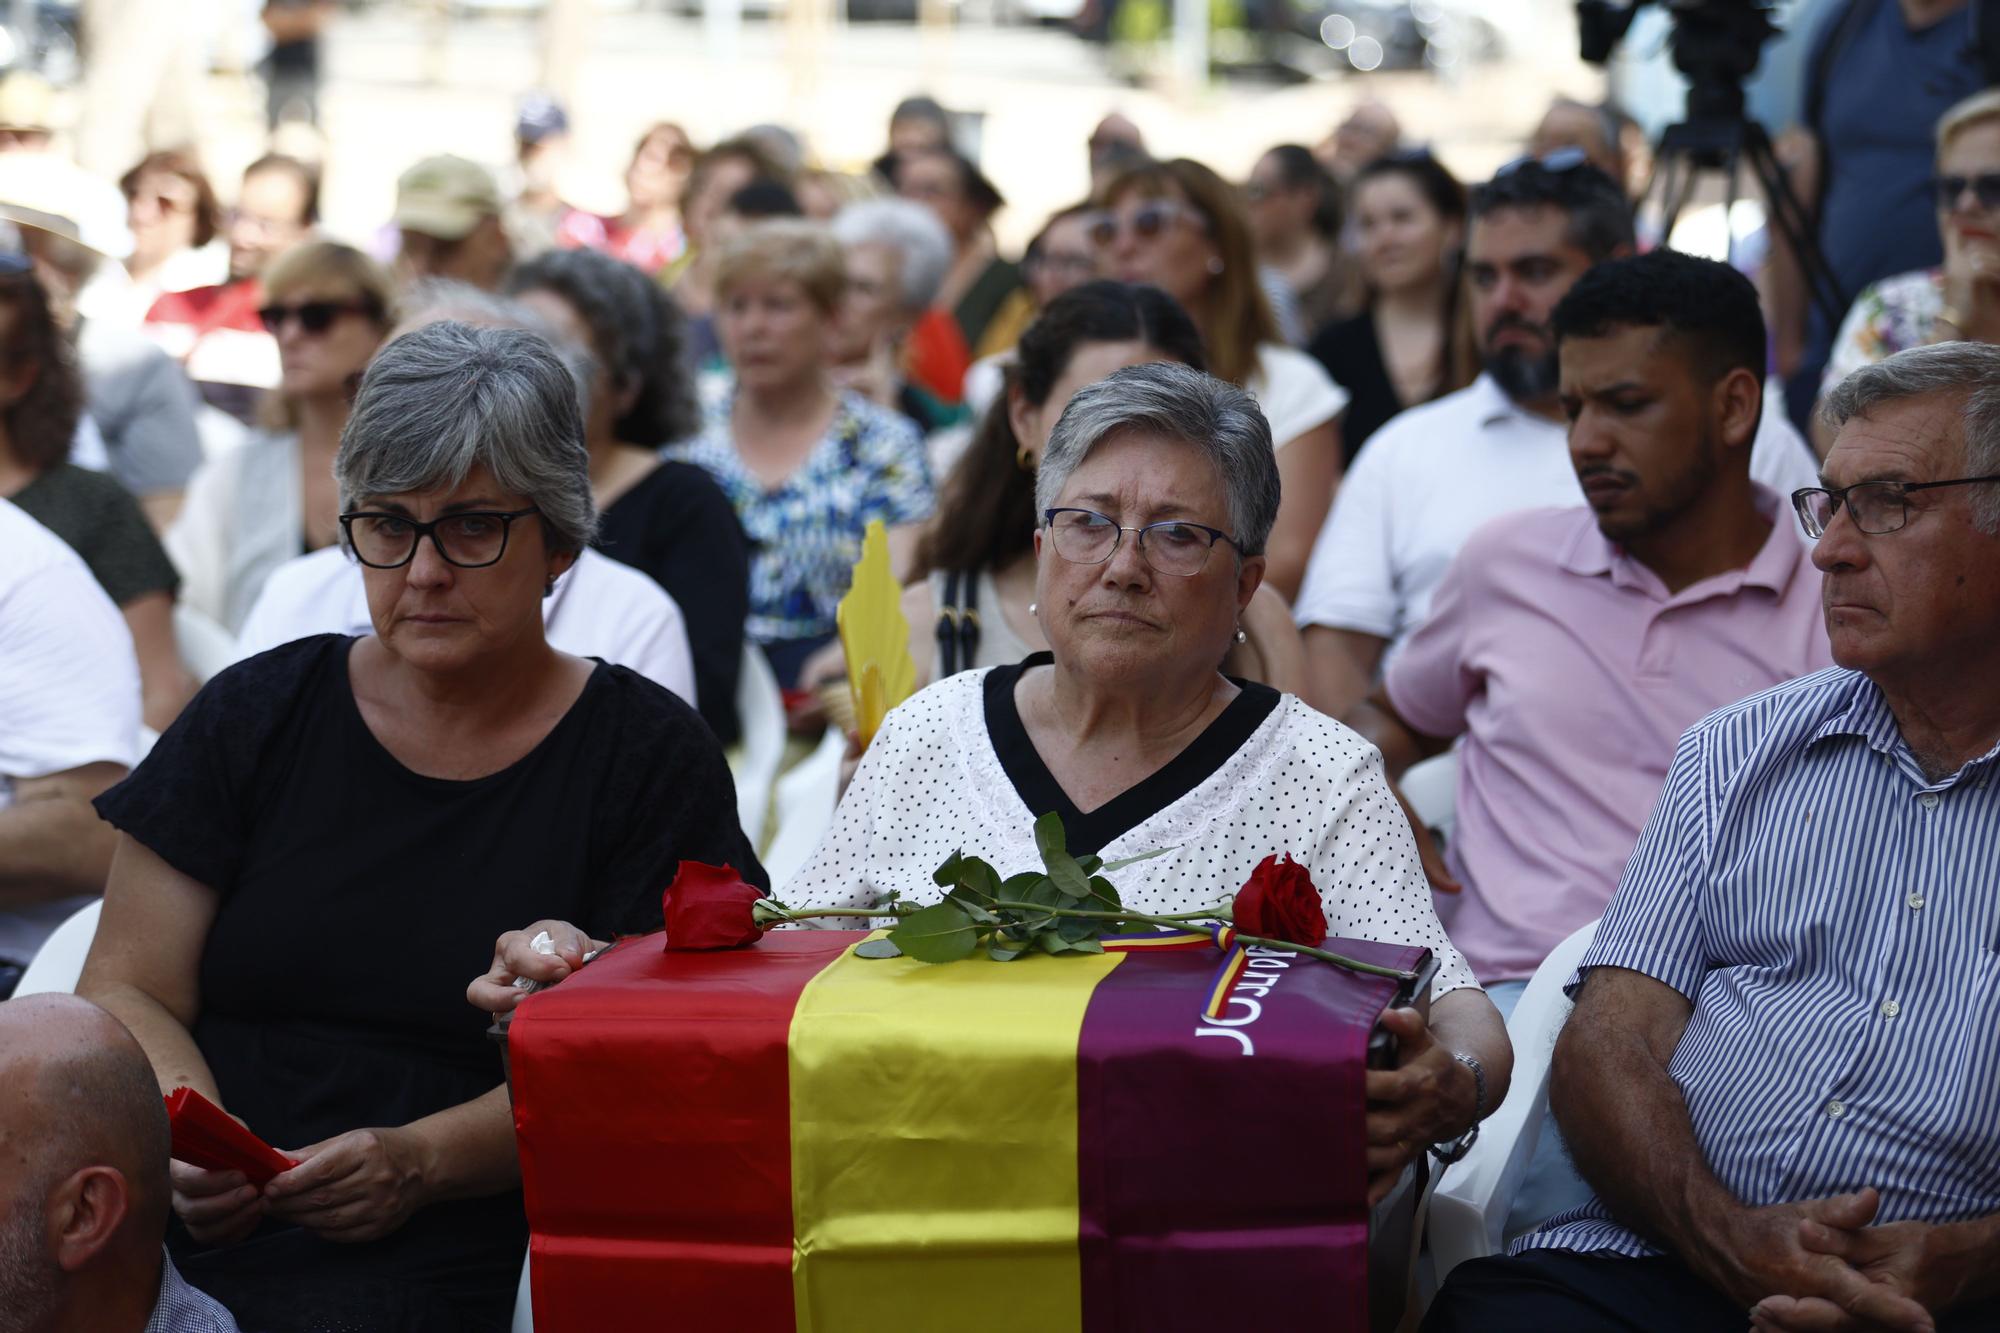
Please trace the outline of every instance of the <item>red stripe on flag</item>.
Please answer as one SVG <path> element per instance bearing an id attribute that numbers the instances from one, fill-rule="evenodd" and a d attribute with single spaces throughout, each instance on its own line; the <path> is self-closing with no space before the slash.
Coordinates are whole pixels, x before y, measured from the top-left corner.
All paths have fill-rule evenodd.
<path id="1" fill-rule="evenodd" d="M 791 1145 L 788 1034 L 799 993 L 856 938 L 847 932 L 779 931 L 749 950 L 666 953 L 657 935 L 621 946 L 589 965 L 571 982 L 531 998 L 519 1010 L 509 1036 L 514 1109 L 532 1243 L 534 1320 L 540 1333 L 650 1328 L 789 1328 L 793 1326 Z M 613 1156 L 607 1145 L 648 1145 Z M 657 1058 L 663 1048 L 677 1052 L 671 1064 Z"/>

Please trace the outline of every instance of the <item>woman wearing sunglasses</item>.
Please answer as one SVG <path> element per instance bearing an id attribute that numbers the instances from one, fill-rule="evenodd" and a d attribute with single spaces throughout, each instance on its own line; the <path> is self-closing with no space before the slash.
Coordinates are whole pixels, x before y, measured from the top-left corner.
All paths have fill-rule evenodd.
<path id="1" fill-rule="evenodd" d="M 1937 129 L 1937 164 L 1933 187 L 1945 261 L 1940 267 L 1909 272 L 1872 284 L 1857 297 L 1838 333 L 1821 383 L 1822 398 L 1853 371 L 1911 347 L 1947 341 L 2000 342 L 2000 89 L 1990 89 L 1959 102 L 1940 119 Z M 1823 453 L 1830 440 L 1819 438 L 1825 427 L 1814 417 L 1815 442 Z"/>
<path id="2" fill-rule="evenodd" d="M 510 1109 L 497 1051 L 464 1001 L 465 979 L 483 967 L 490 938 L 517 921 L 564 916 L 605 937 L 660 926 L 660 894 L 685 856 L 765 879 L 737 824 L 732 780 L 718 744 L 694 710 L 633 670 L 559 652 L 543 634 L 544 597 L 584 551 L 597 523 L 573 375 L 539 335 L 443 322 L 400 336 L 370 365 L 335 463 L 345 544 L 362 567 L 370 632 L 308 636 L 247 659 L 215 676 L 131 777 L 102 797 L 99 812 L 120 831 L 100 925 L 78 989 L 132 1029 L 164 1086 L 190 1085 L 299 1164 L 257 1188 L 238 1175 L 174 1163 L 172 1249 L 183 1276 L 230 1307 L 246 1330 L 495 1331 L 507 1329 L 527 1237 Z"/>
<path id="3" fill-rule="evenodd" d="M 349 245 L 315 240 L 274 259 L 264 275 L 263 322 L 278 343 L 283 379 L 260 408 L 260 428 L 243 446 L 207 461 L 192 478 L 181 514 L 167 535 L 167 548 L 183 574 L 183 603 L 237 633 L 272 570 L 292 558 L 331 544 L 337 537 L 337 500 L 331 468 L 359 378 L 392 324 L 392 280 L 376 262 Z"/>
<path id="4" fill-rule="evenodd" d="M 1294 597 L 1341 473 L 1340 416 L 1349 396 L 1312 357 L 1283 344 L 1262 287 L 1239 192 L 1208 168 L 1186 158 L 1134 168 L 1112 183 L 1095 233 L 1115 275 L 1123 281 L 1159 285 L 1191 314 L 1207 345 L 1211 371 L 1253 394 L 1268 419 L 1284 488 L 1284 502 L 1270 536 L 1266 582 L 1288 600 Z"/>

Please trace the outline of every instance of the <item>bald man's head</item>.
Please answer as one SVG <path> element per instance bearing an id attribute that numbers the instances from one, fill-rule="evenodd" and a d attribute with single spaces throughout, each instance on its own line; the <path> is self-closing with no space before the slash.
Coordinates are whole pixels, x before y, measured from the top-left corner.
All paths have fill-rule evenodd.
<path id="1" fill-rule="evenodd" d="M 41 1207 L 48 1191 L 80 1171 L 97 1165 L 115 1168 L 125 1179 L 129 1195 L 127 1227 L 157 1243 L 164 1233 L 170 1202 L 170 1133 L 161 1093 L 145 1052 L 122 1024 L 90 1002 L 70 995 L 36 995 L 0 1003 L 0 1183 L 0 1207 Z M 16 1182 L 43 1197 L 16 1198 Z"/>

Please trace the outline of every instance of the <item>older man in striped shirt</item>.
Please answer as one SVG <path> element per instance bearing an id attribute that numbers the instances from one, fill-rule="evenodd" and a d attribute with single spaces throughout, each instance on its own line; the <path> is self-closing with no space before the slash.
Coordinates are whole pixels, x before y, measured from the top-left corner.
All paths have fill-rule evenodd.
<path id="1" fill-rule="evenodd" d="M 2000 771 L 2000 347 L 1961 343 L 1912 350 L 1855 373 L 1829 396 L 1826 413 L 1838 432 L 1818 488 L 1793 497 L 1824 577 L 1823 607 L 1836 666 L 1710 714 L 1682 739 L 1660 800 L 1572 988 L 1578 1005 L 1556 1050 L 1552 1105 L 1594 1201 L 1516 1243 L 1514 1256 L 1466 1263 L 1452 1274 L 1424 1326 L 1439 1333 L 1614 1329 L 2000 1329 Z"/>

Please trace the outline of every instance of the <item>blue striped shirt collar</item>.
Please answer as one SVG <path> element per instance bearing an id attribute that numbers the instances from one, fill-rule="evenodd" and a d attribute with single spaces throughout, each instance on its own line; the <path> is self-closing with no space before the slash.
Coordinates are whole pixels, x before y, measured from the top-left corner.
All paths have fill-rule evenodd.
<path id="1" fill-rule="evenodd" d="M 1874 750 L 1895 760 L 1924 787 L 1944 790 L 2000 760 L 2000 743 L 1959 768 L 1956 772 L 1934 783 L 1924 776 L 1904 740 L 1890 706 L 1878 686 L 1861 671 L 1842 672 L 1848 676 L 1849 698 L 1846 709 L 1824 720 L 1806 741 L 1807 749 L 1835 736 L 1859 736 Z"/>

